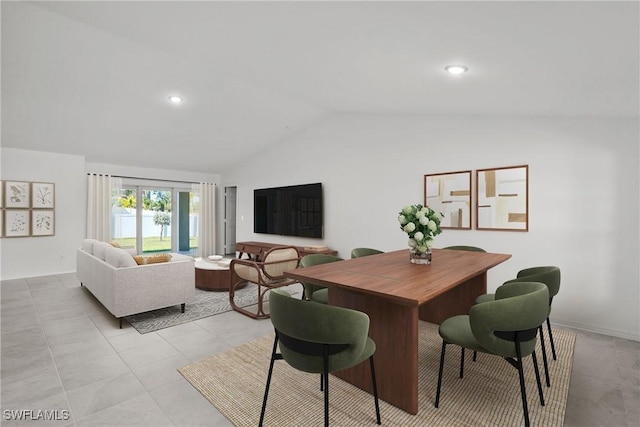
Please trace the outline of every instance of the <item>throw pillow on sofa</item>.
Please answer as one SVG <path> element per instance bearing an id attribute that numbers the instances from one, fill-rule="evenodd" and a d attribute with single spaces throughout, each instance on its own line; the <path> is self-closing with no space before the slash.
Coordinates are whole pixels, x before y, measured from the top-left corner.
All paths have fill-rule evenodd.
<path id="1" fill-rule="evenodd" d="M 141 265 L 157 263 L 167 262 L 171 260 L 171 254 L 154 254 L 156 255 L 146 256 L 139 255 L 132 257 L 138 265 Z"/>
<path id="2" fill-rule="evenodd" d="M 105 249 L 105 262 L 106 262 L 114 267 L 119 268 L 130 267 L 138 265 L 132 256 L 125 250 L 120 248 L 113 247 L 109 247 Z"/>

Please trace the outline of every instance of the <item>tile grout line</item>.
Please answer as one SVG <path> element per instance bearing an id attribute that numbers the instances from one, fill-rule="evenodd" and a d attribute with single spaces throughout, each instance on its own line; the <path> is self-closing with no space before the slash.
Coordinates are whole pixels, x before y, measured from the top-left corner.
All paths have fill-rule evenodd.
<path id="1" fill-rule="evenodd" d="M 60 387 L 62 388 L 65 400 L 68 407 L 72 422 L 74 426 L 77 426 L 76 419 L 74 412 L 69 400 L 66 388 L 63 383 L 60 375 L 59 368 L 54 356 L 48 336 L 45 330 L 39 310 L 37 306 L 34 301 L 33 294 L 27 280 L 25 280 L 25 283 L 30 295 L 31 301 L 35 309 L 36 315 L 43 335 L 47 344 L 47 348 L 52 362 L 54 366 Z M 65 292 L 67 292 L 67 290 L 56 275 L 56 280 L 61 284 Z M 34 285 L 38 285 L 35 282 Z M 71 424 L 65 424 L 68 426 Z"/>

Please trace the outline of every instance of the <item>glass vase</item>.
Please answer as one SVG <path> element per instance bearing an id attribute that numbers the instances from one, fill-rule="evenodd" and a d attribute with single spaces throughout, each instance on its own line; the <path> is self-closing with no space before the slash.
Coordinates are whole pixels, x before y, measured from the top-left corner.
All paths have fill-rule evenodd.
<path id="1" fill-rule="evenodd" d="M 416 264 L 431 264 L 432 254 L 430 250 L 427 250 L 427 252 L 421 253 L 417 252 L 416 250 L 412 248 L 413 249 L 409 249 L 410 257 L 410 262 Z"/>

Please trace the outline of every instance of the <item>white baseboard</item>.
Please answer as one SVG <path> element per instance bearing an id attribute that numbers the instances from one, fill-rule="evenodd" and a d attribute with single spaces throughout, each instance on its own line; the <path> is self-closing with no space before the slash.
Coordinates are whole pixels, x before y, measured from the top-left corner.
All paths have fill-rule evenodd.
<path id="1" fill-rule="evenodd" d="M 577 323 L 563 321 L 559 322 L 551 321 L 552 325 L 562 328 L 563 327 L 589 332 L 620 338 L 640 342 L 640 336 L 626 331 L 613 330 L 605 328 L 598 327 L 593 325 L 588 325 Z"/>

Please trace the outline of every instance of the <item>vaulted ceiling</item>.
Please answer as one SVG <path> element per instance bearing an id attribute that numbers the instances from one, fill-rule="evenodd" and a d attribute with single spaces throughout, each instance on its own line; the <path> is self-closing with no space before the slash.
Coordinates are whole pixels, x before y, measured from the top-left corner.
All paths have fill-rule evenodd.
<path id="1" fill-rule="evenodd" d="M 559 2 L 357 1 L 351 2 L 191 1 L 1 2 L 2 146 L 81 155 L 92 162 L 217 173 L 333 114 L 350 113 L 449 115 L 566 116 L 639 117 L 639 2 Z M 446 74 L 445 65 L 462 62 L 470 70 L 460 77 Z M 181 105 L 171 105 L 167 99 L 177 93 L 185 99 Z"/>

